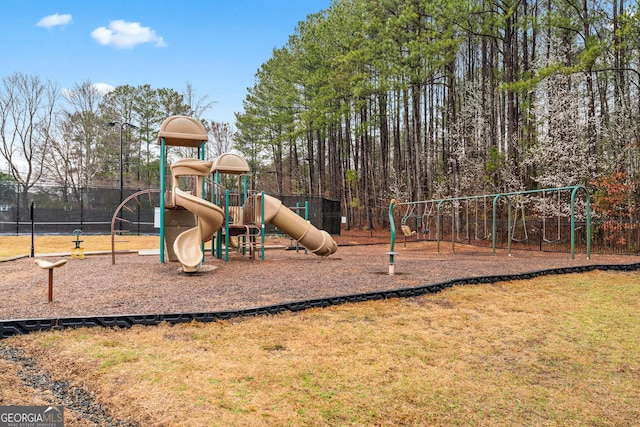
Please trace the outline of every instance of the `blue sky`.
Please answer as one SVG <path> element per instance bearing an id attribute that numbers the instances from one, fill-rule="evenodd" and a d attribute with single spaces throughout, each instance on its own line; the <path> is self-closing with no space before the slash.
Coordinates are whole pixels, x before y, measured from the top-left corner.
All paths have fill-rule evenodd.
<path id="1" fill-rule="evenodd" d="M 89 80 L 93 83 L 113 86 L 149 84 L 154 88 L 168 87 L 182 92 L 190 81 L 198 97 L 208 95 L 208 100 L 216 102 L 204 118 L 234 123 L 234 112 L 241 111 L 247 88 L 253 85 L 255 72 L 271 55 L 273 49 L 284 46 L 298 23 L 308 15 L 330 7 L 331 0 L 200 0 L 196 1 L 154 0 L 112 0 L 72 1 L 0 0 L 3 19 L 0 29 L 0 79 L 17 71 L 55 81 L 61 89 Z"/>

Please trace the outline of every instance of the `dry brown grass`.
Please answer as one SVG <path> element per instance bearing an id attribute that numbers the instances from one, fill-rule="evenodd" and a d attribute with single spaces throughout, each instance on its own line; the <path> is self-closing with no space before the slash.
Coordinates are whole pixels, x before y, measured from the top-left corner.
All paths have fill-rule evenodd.
<path id="1" fill-rule="evenodd" d="M 4 359 L 0 359 L 0 405 L 6 406 L 11 405 L 19 405 L 25 402 L 33 402 L 32 405 L 44 405 L 45 402 L 37 391 L 22 384 L 18 377 L 18 367 Z"/>
<path id="2" fill-rule="evenodd" d="M 116 418 L 129 418 L 147 426 L 214 425 L 591 425 L 636 425 L 640 417 L 640 277 L 637 273 L 594 273 L 560 276 L 491 285 L 457 287 L 438 294 L 415 298 L 372 302 L 219 323 L 135 328 L 128 330 L 92 329 L 56 331 L 11 338 L 6 342 L 26 350 L 57 377 L 79 384 L 94 392 Z M 1 387 L 20 388 L 12 379 L 13 369 L 2 368 Z"/>
<path id="3" fill-rule="evenodd" d="M 18 366 L 0 358 L 0 405 L 5 406 L 18 406 L 27 405 L 44 406 L 49 404 L 50 394 L 48 390 L 36 390 L 24 385 L 20 380 L 18 376 Z M 89 425 L 71 411 L 65 411 L 65 427 L 85 426 Z"/>
<path id="4" fill-rule="evenodd" d="M 76 238 L 71 234 L 69 235 L 43 235 L 34 237 L 34 248 L 36 256 L 44 254 L 57 253 L 70 253 L 76 244 L 72 242 Z M 0 239 L 0 258 L 5 257 L 11 257 L 29 255 L 31 248 L 31 236 L 2 236 Z M 122 236 L 116 236 L 116 250 L 159 249 L 159 237 L 146 235 L 124 235 Z M 86 253 L 96 251 L 111 251 L 111 235 L 81 235 L 81 246 Z"/>

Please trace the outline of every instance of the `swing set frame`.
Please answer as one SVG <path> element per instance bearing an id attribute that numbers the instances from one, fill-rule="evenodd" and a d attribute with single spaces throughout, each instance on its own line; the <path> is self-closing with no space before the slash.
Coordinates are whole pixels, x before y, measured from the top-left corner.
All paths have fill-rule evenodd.
<path id="1" fill-rule="evenodd" d="M 475 203 L 476 216 L 475 221 L 476 228 L 474 237 L 479 240 L 477 233 L 479 204 L 484 202 L 483 213 L 484 221 L 487 222 L 487 201 L 492 199 L 491 225 L 491 234 L 487 235 L 487 226 L 485 225 L 485 239 L 491 238 L 493 255 L 496 255 L 496 240 L 498 225 L 497 213 L 500 202 L 506 203 L 507 211 L 508 254 L 511 255 L 511 242 L 520 240 L 514 237 L 518 220 L 517 216 L 520 210 L 524 233 L 523 238 L 527 238 L 526 229 L 524 200 L 531 196 L 540 196 L 543 204 L 541 233 L 545 242 L 554 243 L 560 240 L 560 206 L 558 206 L 557 223 L 558 238 L 554 239 L 547 239 L 546 208 L 546 194 L 556 192 L 559 204 L 561 193 L 565 192 L 570 194 L 570 232 L 571 258 L 575 260 L 575 242 L 576 226 L 575 215 L 577 194 L 583 192 L 585 199 L 586 237 L 586 257 L 590 260 L 591 252 L 591 205 L 589 191 L 583 186 L 569 186 L 564 187 L 471 196 L 420 201 L 400 202 L 392 199 L 389 209 L 389 219 L 391 231 L 390 253 L 394 253 L 396 228 L 394 218 L 394 209 L 400 207 L 405 208 L 405 213 L 414 211 L 417 205 L 423 205 L 426 212 L 426 206 L 436 206 L 436 232 L 437 250 L 440 251 L 442 212 L 445 204 L 449 204 L 451 208 L 452 252 L 455 252 L 456 230 L 456 218 L 460 216 L 459 210 L 461 209 L 462 203 L 466 204 L 467 217 L 466 221 L 467 237 L 469 238 L 469 229 L 468 213 L 470 203 Z M 406 226 L 406 214 L 402 222 Z M 511 205 L 516 201 L 515 208 Z M 511 215 L 514 210 L 516 215 Z"/>

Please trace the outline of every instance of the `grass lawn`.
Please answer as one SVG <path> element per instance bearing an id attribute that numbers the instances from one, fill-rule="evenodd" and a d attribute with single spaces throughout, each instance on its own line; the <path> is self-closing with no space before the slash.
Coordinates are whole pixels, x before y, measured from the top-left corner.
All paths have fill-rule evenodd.
<path id="1" fill-rule="evenodd" d="M 624 426 L 637 425 L 640 413 L 640 274 L 591 272 L 488 285 L 457 287 L 419 298 L 378 301 L 216 323 L 133 328 L 128 330 L 88 329 L 53 331 L 9 338 L 5 343 L 24 349 L 55 377 L 89 389 L 116 419 L 131 419 L 143 425 L 189 426 L 196 425 L 244 426 L 331 425 L 593 425 Z M 47 392 L 24 389 L 15 378 L 15 367 L 0 365 L 1 404 L 31 404 Z"/>
<path id="2" fill-rule="evenodd" d="M 34 238 L 34 251 L 36 256 L 44 254 L 57 253 L 69 253 L 76 245 L 71 241 L 75 240 L 75 236 L 71 234 L 67 236 L 55 235 L 36 235 Z M 31 248 L 31 235 L 23 235 L 19 236 L 4 236 L 0 237 L 0 259 L 4 258 L 29 255 Z M 122 236 L 116 236 L 116 250 L 156 249 L 159 248 L 159 237 L 146 235 L 124 235 Z M 80 235 L 82 241 L 81 246 L 86 252 L 97 251 L 111 251 L 111 235 Z"/>

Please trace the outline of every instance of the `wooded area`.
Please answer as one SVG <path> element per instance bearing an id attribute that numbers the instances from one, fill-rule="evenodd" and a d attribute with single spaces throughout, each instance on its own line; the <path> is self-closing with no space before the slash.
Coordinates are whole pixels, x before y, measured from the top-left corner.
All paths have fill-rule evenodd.
<path id="1" fill-rule="evenodd" d="M 301 21 L 285 46 L 274 49 L 271 58 L 258 69 L 235 125 L 204 119 L 212 103 L 207 96 L 198 97 L 189 83 L 181 93 L 173 89 L 121 86 L 103 95 L 89 80 L 62 91 L 52 82 L 18 72 L 3 78 L 0 89 L 1 157 L 8 166 L 0 178 L 19 183 L 24 195 L 34 184 L 47 182 L 62 187 L 68 197 L 79 197 L 79 188 L 118 185 L 120 167 L 124 186 L 157 187 L 158 179 L 157 133 L 164 118 L 181 113 L 202 120 L 210 135 L 207 159 L 234 148 L 248 159 L 254 172 L 254 188 L 276 194 L 313 194 L 339 200 L 350 227 L 386 226 L 389 200 L 424 200 L 584 184 L 594 196 L 595 215 L 636 215 L 636 190 L 640 177 L 640 21 L 637 2 L 617 0 L 334 0 L 330 7 Z M 194 154 L 174 152 L 172 158 Z"/>
<path id="2" fill-rule="evenodd" d="M 596 191 L 596 179 L 616 173 L 616 183 L 624 187 L 625 209 L 635 206 L 635 190 L 638 180 L 640 121 L 639 85 L 640 29 L 636 3 L 625 4 L 624 0 L 452 0 L 336 0 L 329 9 L 302 21 L 285 46 L 274 50 L 271 58 L 260 68 L 244 102 L 245 111 L 237 116 L 237 144 L 255 165 L 266 165 L 276 178 L 278 192 L 313 192 L 340 199 L 352 222 L 371 227 L 384 220 L 390 199 L 421 200 L 583 184 Z M 273 179 L 273 175 L 264 174 L 261 179 Z"/>

